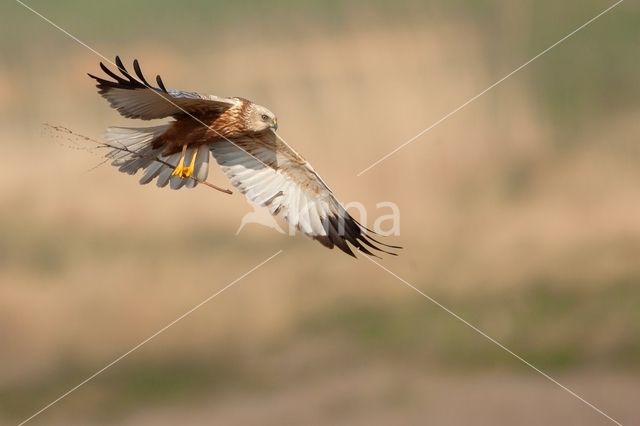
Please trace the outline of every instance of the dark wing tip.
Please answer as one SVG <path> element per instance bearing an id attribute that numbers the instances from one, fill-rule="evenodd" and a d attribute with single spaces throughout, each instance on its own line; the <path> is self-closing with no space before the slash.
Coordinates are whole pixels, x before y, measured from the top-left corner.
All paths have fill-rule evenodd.
<path id="1" fill-rule="evenodd" d="M 325 228 L 327 232 L 327 236 L 317 237 L 313 237 L 328 248 L 336 246 L 342 251 L 351 256 L 356 257 L 349 245 L 350 244 L 363 254 L 382 259 L 375 252 L 375 251 L 398 257 L 398 254 L 386 249 L 401 249 L 401 246 L 392 246 L 381 242 L 371 237 L 366 228 L 360 224 L 350 215 L 347 212 L 345 217 L 340 218 L 336 215 L 329 216 L 325 222 Z"/>
<path id="2" fill-rule="evenodd" d="M 380 241 L 379 241 L 371 236 L 371 234 L 377 235 L 381 235 L 381 234 L 372 230 L 365 226 L 355 219 L 356 218 L 351 217 L 351 218 L 356 225 L 366 231 L 368 239 L 376 243 L 391 249 L 401 249 L 404 247 L 400 246 L 396 246 L 387 244 Z"/>
<path id="3" fill-rule="evenodd" d="M 134 59 L 134 71 L 138 78 L 133 77 L 127 70 L 119 56 L 116 56 L 114 62 L 121 75 L 118 75 L 102 62 L 99 63 L 100 69 L 113 80 L 108 80 L 103 78 L 97 77 L 91 74 L 87 74 L 92 78 L 95 79 L 98 83 L 99 88 L 106 91 L 112 88 L 131 90 L 149 88 L 155 90 L 161 90 L 148 84 L 141 71 L 138 61 Z M 163 86 L 163 90 L 166 91 Z"/>
<path id="4" fill-rule="evenodd" d="M 126 69 L 123 64 L 119 56 L 117 54 L 115 57 L 115 63 L 121 72 L 126 73 Z"/>
<path id="5" fill-rule="evenodd" d="M 156 81 L 160 89 L 166 93 L 168 92 L 160 76 L 161 75 L 157 75 L 156 77 Z"/>
<path id="6" fill-rule="evenodd" d="M 147 81 L 142 72 L 138 61 L 137 59 L 134 59 L 133 63 L 134 71 L 139 79 L 146 85 L 150 88 L 151 86 Z"/>
<path id="7" fill-rule="evenodd" d="M 397 246 L 384 243 L 372 237 L 370 236 L 372 235 L 367 234 L 367 238 L 375 243 L 386 247 L 392 249 L 396 249 L 400 250 L 404 248 L 401 246 Z M 375 233 L 377 234 L 375 235 L 381 235 L 379 234 Z"/>

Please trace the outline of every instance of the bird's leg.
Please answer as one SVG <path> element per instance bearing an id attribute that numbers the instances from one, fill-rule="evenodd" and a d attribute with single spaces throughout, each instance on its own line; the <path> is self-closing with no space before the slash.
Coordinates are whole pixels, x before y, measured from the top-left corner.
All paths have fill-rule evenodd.
<path id="1" fill-rule="evenodd" d="M 184 146 L 183 144 L 181 155 L 180 155 L 178 163 L 174 169 L 174 170 L 171 175 L 174 176 L 178 176 L 184 178 L 186 170 L 185 172 L 184 161 L 187 147 L 186 143 Z"/>
<path id="2" fill-rule="evenodd" d="M 184 169 L 182 176 L 184 178 L 188 178 L 192 177 L 194 172 L 196 159 L 198 151 L 199 150 L 195 149 L 192 156 L 189 166 Z"/>

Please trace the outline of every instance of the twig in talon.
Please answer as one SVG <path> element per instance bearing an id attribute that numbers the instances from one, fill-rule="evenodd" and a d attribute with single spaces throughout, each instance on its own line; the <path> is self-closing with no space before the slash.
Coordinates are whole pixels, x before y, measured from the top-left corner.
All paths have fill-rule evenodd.
<path id="1" fill-rule="evenodd" d="M 231 190 L 224 188 L 219 187 L 206 181 L 199 180 L 194 177 L 191 177 L 191 179 L 193 179 L 200 183 L 205 185 L 211 188 L 230 195 L 234 193 Z"/>
<path id="2" fill-rule="evenodd" d="M 104 148 L 124 152 L 138 158 L 142 158 L 142 156 L 137 152 L 124 145 L 120 146 L 116 146 L 108 143 L 99 141 L 87 136 L 77 133 L 66 127 L 59 125 L 54 125 L 47 123 L 43 123 L 44 126 L 54 131 L 66 134 L 80 139 L 87 142 L 90 142 L 96 145 L 96 148 Z M 226 194 L 234 194 L 230 189 L 219 187 L 205 180 L 201 180 L 194 176 L 189 176 L 185 179 L 191 179 L 208 187 Z M 153 160 L 168 167 L 175 170 L 176 166 L 156 156 Z M 92 170 L 107 162 L 111 160 L 109 158 L 92 168 Z"/>

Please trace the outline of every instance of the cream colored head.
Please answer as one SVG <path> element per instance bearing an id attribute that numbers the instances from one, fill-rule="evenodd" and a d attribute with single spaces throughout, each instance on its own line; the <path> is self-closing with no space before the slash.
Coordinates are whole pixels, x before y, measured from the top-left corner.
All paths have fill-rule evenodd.
<path id="1" fill-rule="evenodd" d="M 256 132 L 263 131 L 270 128 L 277 131 L 277 119 L 274 113 L 261 105 L 251 104 L 249 107 L 246 122 L 246 127 L 250 130 Z"/>

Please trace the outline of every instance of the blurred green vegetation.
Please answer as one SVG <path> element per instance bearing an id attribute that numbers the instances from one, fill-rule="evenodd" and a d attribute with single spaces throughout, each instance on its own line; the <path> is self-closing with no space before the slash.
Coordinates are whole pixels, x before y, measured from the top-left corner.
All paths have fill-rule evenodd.
<path id="1" fill-rule="evenodd" d="M 463 296 L 455 296 L 440 288 L 429 295 L 493 337 L 518 354 L 543 370 L 555 371 L 586 366 L 619 369 L 640 367 L 640 342 L 632 337 L 640 334 L 640 290 L 637 285 L 638 279 L 625 283 L 614 283 L 591 289 L 568 289 L 565 283 L 536 283 L 508 291 L 481 293 L 468 292 Z M 387 356 L 418 364 L 433 363 L 445 368 L 484 370 L 507 365 L 517 369 L 527 369 L 522 363 L 504 352 L 438 307 L 420 298 L 409 303 L 397 306 L 379 303 L 348 300 L 308 319 L 304 324 L 303 335 L 325 333 L 338 335 L 364 349 L 370 355 Z M 611 340 L 600 346 L 593 336 L 609 335 Z M 618 324 L 630 325 L 624 330 L 618 329 Z M 500 329 L 500 325 L 507 325 L 509 329 Z M 418 287 L 427 288 L 426 284 Z"/>
<path id="2" fill-rule="evenodd" d="M 161 360 L 141 359 L 138 354 L 107 371 L 67 402 L 66 410 L 98 418 L 116 418 L 135 408 L 188 401 L 192 405 L 211 395 L 223 396 L 238 393 L 267 393 L 296 381 L 307 380 L 348 369 L 363 359 L 372 364 L 389 362 L 419 371 L 454 371 L 473 372 L 502 370 L 530 374 L 529 368 L 433 304 L 421 298 L 391 305 L 384 300 L 345 298 L 317 308 L 300 319 L 291 331 L 251 346 L 250 351 L 239 342 L 217 345 L 208 352 Z M 456 296 L 441 289 L 429 292 L 432 297 L 487 333 L 537 367 L 553 375 L 588 366 L 593 369 L 636 371 L 640 368 L 640 342 L 632 337 L 640 335 L 640 288 L 635 280 L 588 288 L 568 287 L 549 282 L 532 284 L 523 291 L 517 288 L 505 291 L 484 293 L 474 292 Z M 0 412 L 6 420 L 22 419 L 95 371 L 95 365 L 86 365 L 70 356 L 55 371 L 38 379 L 0 388 Z M 306 345 L 322 348 L 307 362 L 299 362 L 297 367 L 286 361 L 293 348 Z"/>

